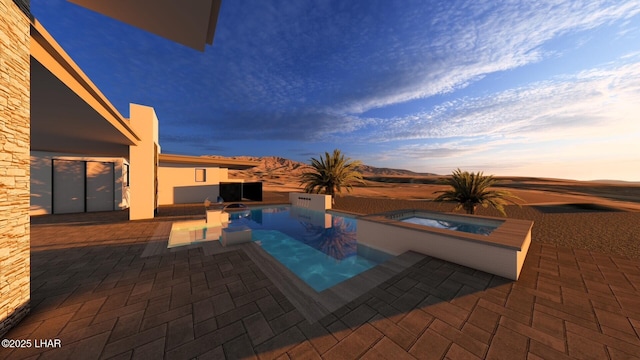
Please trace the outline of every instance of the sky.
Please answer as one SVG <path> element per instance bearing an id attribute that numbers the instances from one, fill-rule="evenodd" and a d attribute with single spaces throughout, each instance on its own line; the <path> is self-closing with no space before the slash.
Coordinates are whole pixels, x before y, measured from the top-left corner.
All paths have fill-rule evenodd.
<path id="1" fill-rule="evenodd" d="M 279 156 L 303 162 L 338 148 L 350 158 L 374 166 L 446 174 L 457 168 L 501 176 L 530 176 L 587 180 L 603 179 L 640 181 L 640 1 L 396 0 L 313 1 L 309 0 L 223 0 L 213 45 L 200 52 L 61 0 L 31 0 L 30 10 L 123 115 L 128 118 L 130 102 L 154 107 L 159 120 L 161 152 L 188 155 Z"/>

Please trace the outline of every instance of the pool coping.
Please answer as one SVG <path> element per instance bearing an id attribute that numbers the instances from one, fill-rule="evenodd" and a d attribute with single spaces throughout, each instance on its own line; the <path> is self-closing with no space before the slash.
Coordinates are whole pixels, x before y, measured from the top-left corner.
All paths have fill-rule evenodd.
<path id="1" fill-rule="evenodd" d="M 408 251 L 413 251 L 514 280 L 518 279 L 531 242 L 531 233 L 534 221 L 516 219 L 481 216 L 475 216 L 410 209 L 405 209 L 357 217 L 357 236 L 358 242 L 379 250 L 395 255 Z M 402 222 L 398 219 L 423 214 L 442 217 L 444 215 L 454 218 L 465 218 L 477 223 L 483 220 L 498 221 L 503 223 L 487 236 Z"/>
<path id="2" fill-rule="evenodd" d="M 394 257 L 342 282 L 320 292 L 316 291 L 285 266 L 270 255 L 257 244 L 253 242 L 239 246 L 260 269 L 300 312 L 311 325 L 325 317 L 379 285 L 425 258 L 426 255 L 410 251 Z"/>
<path id="3" fill-rule="evenodd" d="M 473 219 L 470 215 L 465 215 L 449 212 L 442 212 L 412 209 L 405 209 L 359 216 L 358 220 L 382 223 L 386 225 L 410 229 L 422 232 L 429 232 L 456 238 L 463 241 L 478 242 L 484 244 L 489 244 L 519 251 L 523 249 L 524 243 L 523 239 L 518 238 L 514 238 L 513 234 L 520 234 L 529 232 L 533 225 L 533 221 L 517 219 L 473 215 Z M 476 234 L 456 231 L 403 222 L 396 218 L 420 214 L 433 214 L 436 216 L 443 216 L 463 217 L 473 220 L 479 220 L 484 219 L 492 221 L 499 221 L 502 223 L 487 236 Z M 391 216 L 395 218 L 388 218 Z"/>

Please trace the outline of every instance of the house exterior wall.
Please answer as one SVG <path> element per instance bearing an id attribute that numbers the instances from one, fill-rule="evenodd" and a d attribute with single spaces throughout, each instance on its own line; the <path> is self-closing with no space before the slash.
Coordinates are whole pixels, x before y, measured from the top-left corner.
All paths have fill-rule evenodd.
<path id="1" fill-rule="evenodd" d="M 158 120 L 154 110 L 152 107 L 134 104 L 130 104 L 130 120 L 133 130 L 140 136 L 141 140 L 137 145 L 130 146 L 129 157 L 130 166 L 129 171 L 129 176 L 130 182 L 129 186 L 130 192 L 129 200 L 130 210 L 130 220 L 145 219 L 150 219 L 154 218 L 157 202 L 156 203 L 157 172 L 158 156 L 160 149 L 158 142 Z"/>
<path id="2" fill-rule="evenodd" d="M 29 213 L 30 177 L 29 159 L 30 137 L 30 19 L 12 0 L 0 0 L 0 65 L 2 69 L 0 73 L 0 230 L 0 305 L 0 337 L 28 313 L 30 297 L 30 222 Z"/>
<path id="3" fill-rule="evenodd" d="M 220 193 L 219 182 L 242 182 L 242 179 L 234 180 L 228 180 L 228 168 L 208 167 L 201 167 L 185 164 L 161 163 L 158 170 L 159 192 L 159 204 L 163 205 L 193 203 L 198 203 L 203 202 L 207 197 L 211 202 L 215 202 Z M 204 169 L 206 173 L 205 181 L 196 181 L 196 169 Z"/>
<path id="4" fill-rule="evenodd" d="M 54 209 L 52 208 L 53 202 L 52 196 L 53 192 L 53 183 L 52 178 L 53 170 L 52 165 L 54 159 L 61 160 L 108 162 L 114 164 L 114 176 L 115 180 L 113 185 L 114 195 L 114 202 L 112 210 L 119 210 L 129 208 L 129 187 L 126 180 L 127 179 L 125 167 L 129 164 L 126 159 L 121 158 L 81 156 L 70 154 L 36 151 L 32 151 L 30 158 L 31 167 L 30 165 L 31 178 L 30 183 L 31 191 L 30 216 L 38 215 L 51 214 Z"/>

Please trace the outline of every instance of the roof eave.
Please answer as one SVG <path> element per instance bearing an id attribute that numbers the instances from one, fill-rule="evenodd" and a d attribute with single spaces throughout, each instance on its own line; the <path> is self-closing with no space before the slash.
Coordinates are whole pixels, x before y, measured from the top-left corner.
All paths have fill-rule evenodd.
<path id="1" fill-rule="evenodd" d="M 198 156 L 192 156 L 169 154 L 161 154 L 159 156 L 159 162 L 163 163 L 195 165 L 200 166 L 209 166 L 222 167 L 237 170 L 244 170 L 260 165 L 259 161 L 218 158 L 213 158 Z"/>

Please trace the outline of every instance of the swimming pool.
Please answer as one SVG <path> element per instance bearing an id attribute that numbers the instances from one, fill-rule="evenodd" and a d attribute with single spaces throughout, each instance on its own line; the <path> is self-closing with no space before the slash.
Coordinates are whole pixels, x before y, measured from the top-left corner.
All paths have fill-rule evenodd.
<path id="1" fill-rule="evenodd" d="M 320 292 L 376 266 L 390 258 L 392 255 L 370 249 L 356 241 L 357 219 L 296 207 L 280 206 L 276 207 L 253 208 L 245 211 L 230 214 L 229 227 L 247 226 L 252 229 L 252 240 L 263 248 L 262 249 L 282 264 L 316 291 Z"/>
<path id="2" fill-rule="evenodd" d="M 256 208 L 242 214 L 231 214 L 229 227 L 240 226 L 249 226 L 252 230 L 252 239 L 257 243 L 270 255 L 281 263 L 316 291 L 320 292 L 369 269 L 386 260 L 391 255 L 365 257 L 362 251 L 358 251 L 358 244 L 356 238 L 356 219 L 295 207 L 283 206 L 280 207 Z"/>
<path id="3" fill-rule="evenodd" d="M 472 223 L 449 219 L 442 219 L 420 216 L 413 216 L 400 220 L 401 221 L 407 223 L 432 227 L 463 232 L 487 236 L 501 224 L 484 224 Z"/>

